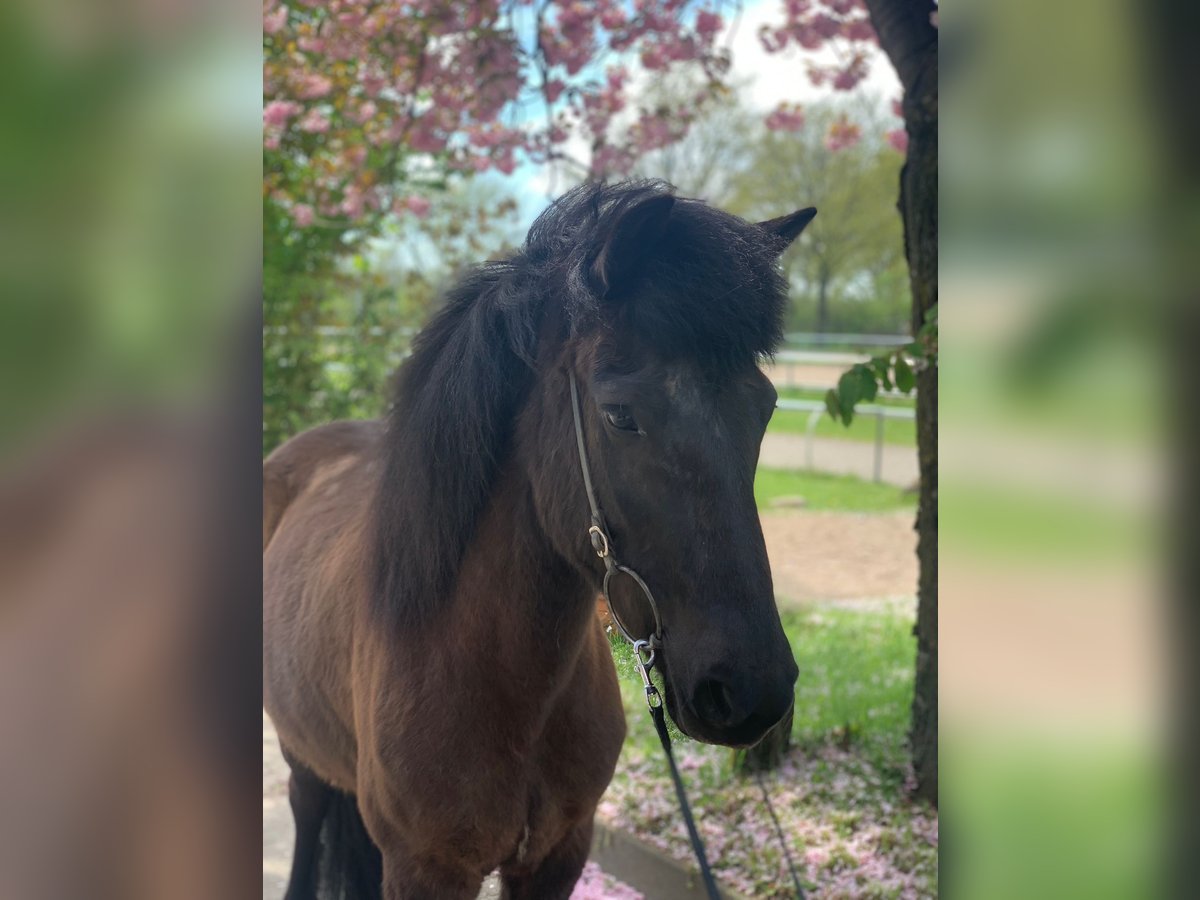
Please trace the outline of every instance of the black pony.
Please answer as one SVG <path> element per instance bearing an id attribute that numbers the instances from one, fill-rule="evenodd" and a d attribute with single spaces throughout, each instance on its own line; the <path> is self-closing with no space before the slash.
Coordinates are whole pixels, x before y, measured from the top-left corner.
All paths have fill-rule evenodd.
<path id="1" fill-rule="evenodd" d="M 776 258 L 814 216 L 813 209 L 754 225 L 693 200 L 679 199 L 661 182 L 576 188 L 543 212 L 516 255 L 478 268 L 453 288 L 402 369 L 388 423 L 341 423 L 308 431 L 283 445 L 265 463 L 264 590 L 264 694 L 290 765 L 298 838 L 289 897 L 312 896 L 318 883 L 350 878 L 388 897 L 472 898 L 485 874 L 499 866 L 510 897 L 567 897 L 587 857 L 594 808 L 612 774 L 625 726 L 608 646 L 592 612 L 604 569 L 588 542 L 589 508 L 580 475 L 569 389 L 572 374 L 581 388 L 583 433 L 599 501 L 620 556 L 652 586 L 662 615 L 664 645 L 659 657 L 667 708 L 683 732 L 700 740 L 733 745 L 753 744 L 788 709 L 797 669 L 780 625 L 752 489 L 758 448 L 777 395 L 756 364 L 780 339 L 785 293 Z M 630 584 L 615 584 L 615 610 L 635 633 L 651 633 L 651 610 Z M 327 860 L 316 865 L 323 827 Z"/>

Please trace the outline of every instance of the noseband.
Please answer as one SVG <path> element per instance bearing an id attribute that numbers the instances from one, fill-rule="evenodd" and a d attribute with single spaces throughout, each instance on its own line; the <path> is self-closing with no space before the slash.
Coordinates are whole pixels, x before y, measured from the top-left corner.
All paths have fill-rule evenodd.
<path id="1" fill-rule="evenodd" d="M 650 589 L 637 572 L 619 562 L 593 487 L 583 432 L 578 388 L 574 373 L 569 374 L 574 427 L 584 485 L 591 512 L 591 525 L 588 530 L 590 545 L 605 567 L 602 591 L 611 618 L 623 636 L 632 645 L 639 674 L 643 682 L 647 703 L 652 710 L 662 707 L 662 699 L 649 674 L 656 660 L 656 651 L 662 647 L 662 624 L 658 606 Z M 647 599 L 654 618 L 654 632 L 645 639 L 635 638 L 617 614 L 610 593 L 610 585 L 616 573 L 627 575 Z"/>

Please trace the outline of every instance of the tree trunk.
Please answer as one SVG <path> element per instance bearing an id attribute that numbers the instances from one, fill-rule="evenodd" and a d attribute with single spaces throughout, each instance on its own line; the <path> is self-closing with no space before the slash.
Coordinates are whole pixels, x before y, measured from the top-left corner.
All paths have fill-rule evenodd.
<path id="1" fill-rule="evenodd" d="M 899 209 L 902 217 L 912 296 L 912 326 L 914 335 L 925 322 L 926 313 L 937 303 L 938 163 L 938 85 L 937 30 L 929 20 L 936 7 L 925 0 L 866 0 L 873 26 L 904 87 L 903 108 L 908 139 L 907 160 L 901 172 Z M 918 370 L 916 410 L 920 492 L 916 525 L 919 560 L 916 675 L 910 734 L 917 795 L 938 804 L 938 746 L 937 489 L 938 374 L 936 364 Z"/>
<path id="2" fill-rule="evenodd" d="M 744 775 L 760 771 L 768 771 L 779 766 L 789 748 L 793 721 L 794 705 L 789 708 L 781 721 L 768 732 L 758 744 L 743 750 L 734 750 L 733 765 L 735 773 Z"/>

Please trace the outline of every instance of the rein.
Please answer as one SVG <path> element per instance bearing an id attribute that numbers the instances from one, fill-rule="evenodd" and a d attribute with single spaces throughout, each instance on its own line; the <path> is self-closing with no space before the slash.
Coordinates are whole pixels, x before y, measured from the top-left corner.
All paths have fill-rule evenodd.
<path id="1" fill-rule="evenodd" d="M 662 621 L 656 601 L 649 587 L 636 571 L 618 562 L 593 486 L 583 432 L 578 388 L 574 373 L 570 371 L 569 376 L 574 427 L 582 475 L 591 515 L 591 525 L 588 529 L 589 543 L 606 568 L 601 591 L 611 618 L 625 639 L 633 646 L 636 667 L 643 684 L 646 702 L 668 763 L 674 787 L 694 853 L 697 859 L 706 891 L 710 900 L 722 900 L 710 868 L 703 842 L 696 827 L 683 782 L 673 755 L 662 696 L 651 679 L 650 673 L 657 659 L 657 653 L 663 646 Z M 654 617 L 654 632 L 645 638 L 635 638 L 618 616 L 610 596 L 610 586 L 613 576 L 619 573 L 631 578 L 647 600 Z M 760 774 L 759 785 L 779 838 L 796 890 L 798 900 L 804 900 L 805 895 L 791 858 L 783 832 Z"/>

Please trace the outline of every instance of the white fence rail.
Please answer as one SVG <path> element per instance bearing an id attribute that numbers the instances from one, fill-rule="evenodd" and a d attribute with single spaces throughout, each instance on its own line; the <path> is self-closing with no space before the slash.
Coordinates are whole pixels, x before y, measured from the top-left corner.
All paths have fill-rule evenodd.
<path id="1" fill-rule="evenodd" d="M 884 421 L 889 418 L 915 422 L 915 410 L 911 408 L 888 406 L 876 404 L 860 404 L 855 407 L 855 415 L 874 416 L 876 421 L 873 462 L 873 481 L 879 483 L 882 479 L 882 473 L 884 438 Z M 828 414 L 824 402 L 819 401 L 788 399 L 779 399 L 776 405 L 779 409 L 809 413 L 805 434 L 805 466 L 810 470 L 814 468 L 814 447 L 815 431 L 822 415 Z"/>

